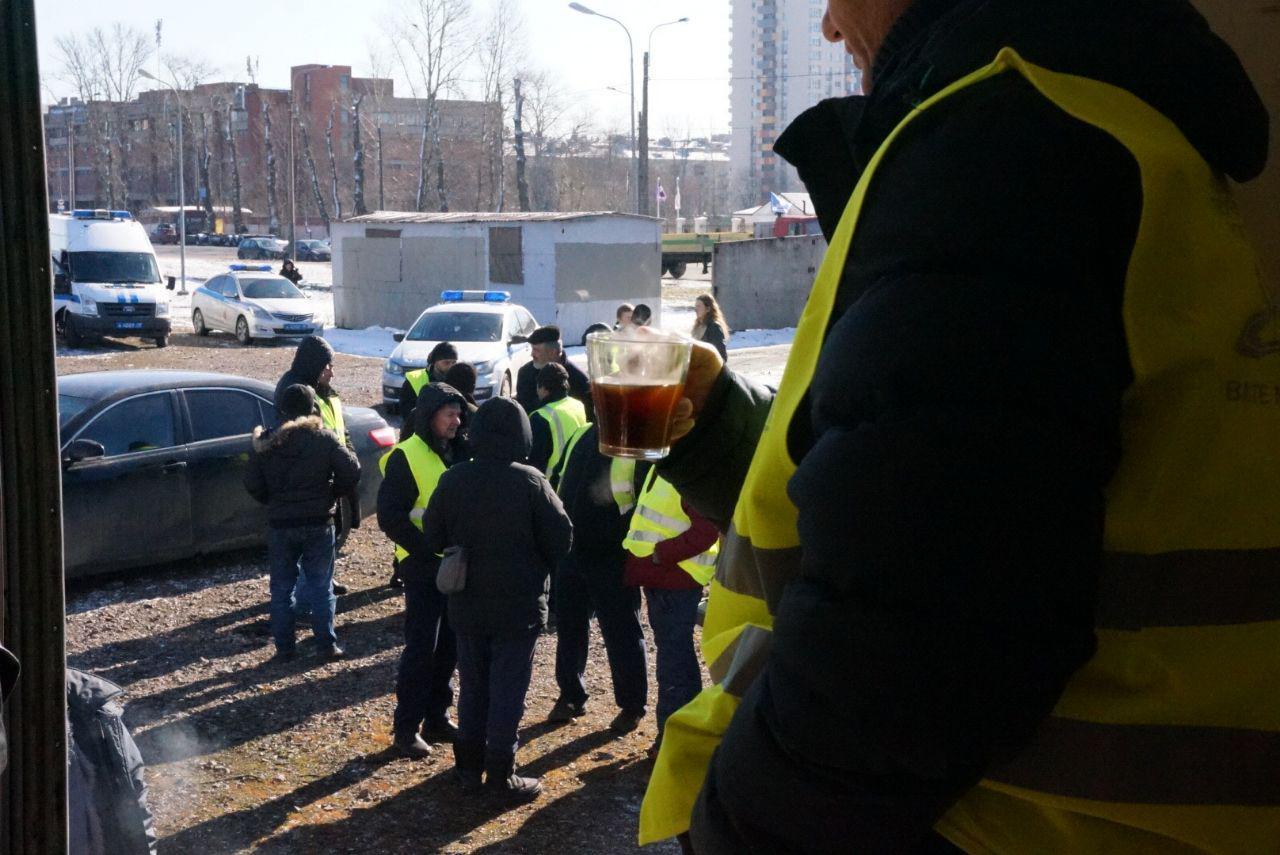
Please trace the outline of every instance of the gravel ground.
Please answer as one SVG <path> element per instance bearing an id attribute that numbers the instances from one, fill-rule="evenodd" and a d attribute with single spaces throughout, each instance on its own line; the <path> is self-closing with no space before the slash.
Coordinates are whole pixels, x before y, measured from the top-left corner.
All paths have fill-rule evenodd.
<path id="1" fill-rule="evenodd" d="M 513 853 L 614 853 L 634 850 L 638 811 L 650 768 L 644 753 L 657 735 L 651 715 L 634 734 L 615 739 L 605 728 L 615 712 L 601 639 L 593 633 L 588 715 L 558 728 L 543 723 L 557 695 L 553 677 L 554 635 L 541 638 L 517 758 L 526 773 L 543 776 L 544 794 L 530 805 L 513 809 L 480 797 L 463 798 L 450 780 L 451 754 L 441 748 L 427 761 L 409 761 L 388 755 L 394 671 L 402 639 L 401 598 L 385 585 L 392 551 L 371 518 L 348 540 L 336 573 L 351 591 L 339 601 L 338 632 L 349 658 L 333 664 L 308 656 L 308 641 L 298 661 L 273 665 L 265 625 L 267 594 L 265 550 L 236 553 L 128 573 L 72 587 L 68 596 L 67 643 L 70 664 L 102 675 L 124 687 L 128 721 L 147 761 L 152 804 L 164 853 L 405 851 Z M 162 367 L 224 371 L 273 381 L 289 366 L 293 347 L 265 345 L 241 348 L 230 340 L 176 333 L 167 349 L 122 342 L 57 358 L 59 374 L 116 368 Z M 374 405 L 378 399 L 379 359 L 338 355 L 334 382 L 350 405 Z M 647 851 L 679 852 L 670 841 Z"/>

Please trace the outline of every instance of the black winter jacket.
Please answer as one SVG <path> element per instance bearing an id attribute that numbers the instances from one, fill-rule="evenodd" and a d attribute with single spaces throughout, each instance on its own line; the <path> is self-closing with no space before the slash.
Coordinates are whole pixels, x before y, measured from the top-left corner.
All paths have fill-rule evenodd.
<path id="1" fill-rule="evenodd" d="M 148 792 L 144 774 L 145 763 L 123 720 L 123 709 L 115 699 L 123 693 L 120 687 L 94 675 L 67 668 L 68 776 L 68 823 L 70 852 L 100 855 L 154 855 L 157 844 L 152 815 L 147 802 Z"/>
<path id="2" fill-rule="evenodd" d="M 517 372 L 516 400 L 529 416 L 543 404 L 537 393 L 537 376 L 540 369 L 532 362 L 528 362 Z M 587 413 L 587 421 L 594 421 L 592 400 L 589 377 L 562 352 L 559 362 L 566 370 L 569 376 L 569 396 L 576 398 L 583 403 Z"/>
<path id="3" fill-rule="evenodd" d="M 410 554 L 400 565 L 401 575 L 406 578 L 423 577 L 433 572 L 437 565 L 436 555 L 440 550 L 429 549 L 422 531 L 413 524 L 410 514 L 418 497 L 418 488 L 404 452 L 393 452 L 387 461 L 377 500 L 377 516 L 380 529 L 394 542 Z M 442 383 L 431 383 L 417 396 L 415 410 L 411 419 L 418 436 L 439 454 L 447 468 L 462 458 L 462 438 L 442 442 L 431 433 L 430 424 L 432 417 L 444 404 L 455 403 L 466 409 L 465 399 L 452 387 Z"/>
<path id="4" fill-rule="evenodd" d="M 574 536 L 571 554 L 583 569 L 608 566 L 620 568 L 628 555 L 622 544 L 629 530 L 632 512 L 621 514 L 613 497 L 611 485 L 611 469 L 612 459 L 599 451 L 597 426 L 588 426 L 568 457 L 560 465 L 558 494 L 574 527 Z M 643 480 L 643 475 L 638 473 L 634 488 L 637 495 Z M 647 465 L 642 463 L 636 468 L 647 473 Z"/>
<path id="5" fill-rule="evenodd" d="M 776 626 L 768 665 L 746 695 L 711 766 L 694 818 L 693 843 L 700 855 L 851 847 L 862 852 L 907 851 L 929 835 L 933 822 L 991 766 L 1014 754 L 1051 710 L 1067 681 L 1094 650 L 1092 612 L 1101 561 L 1105 487 L 1119 459 L 1121 398 L 1131 380 L 1121 310 L 1126 272 L 1143 201 L 1136 163 L 1117 141 L 1059 111 L 1014 73 L 966 89 L 916 119 L 881 164 L 862 211 L 815 376 L 787 439 L 798 468 L 787 489 L 798 509 L 803 574 L 771 597 Z M 867 162 L 914 105 L 1013 46 L 1030 62 L 1123 86 L 1171 118 L 1214 168 L 1239 181 L 1258 175 L 1267 154 L 1267 115 L 1236 58 L 1185 0 L 1118 3 L 1087 0 L 916 0 L 902 16 L 875 61 L 871 95 L 822 102 L 798 118 L 774 147 L 800 171 L 828 239 Z M 695 428 L 658 467 L 686 499 L 723 526 L 731 517 L 772 393 L 726 370 L 714 387 Z"/>
<path id="6" fill-rule="evenodd" d="M 360 463 L 354 454 L 330 431 L 324 428 L 319 416 L 307 416 L 284 423 L 274 431 L 256 427 L 244 479 L 246 489 L 259 502 L 268 505 L 268 522 L 271 527 L 284 528 L 323 523 L 331 519 L 337 498 L 355 491 L 360 479 Z"/>
<path id="7" fill-rule="evenodd" d="M 315 391 L 317 396 L 327 400 L 336 391 L 326 384 L 323 388 L 319 385 L 319 377 L 325 367 L 333 362 L 335 354 L 333 347 L 322 336 L 312 335 L 306 337 L 300 342 L 293 359 L 290 369 L 282 375 L 275 388 L 275 402 L 279 410 L 281 396 L 288 386 L 296 384 L 307 385 Z M 350 444 L 347 437 L 341 437 L 344 443 Z"/>
<path id="8" fill-rule="evenodd" d="M 465 590 L 449 596 L 449 621 L 458 634 L 502 636 L 543 626 L 547 615 L 547 584 L 550 573 L 572 544 L 572 525 L 558 497 L 540 472 L 524 463 L 530 448 L 529 419 L 515 401 L 503 397 L 486 401 L 477 411 L 470 434 L 474 459 L 451 468 L 441 479 L 427 509 L 424 534 L 430 550 L 437 553 L 452 545 L 466 549 L 468 566 Z"/>

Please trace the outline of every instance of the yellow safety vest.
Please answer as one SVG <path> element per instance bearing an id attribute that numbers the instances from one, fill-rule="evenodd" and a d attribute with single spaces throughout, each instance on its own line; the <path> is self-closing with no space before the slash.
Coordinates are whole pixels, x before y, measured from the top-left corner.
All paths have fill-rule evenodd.
<path id="1" fill-rule="evenodd" d="M 772 620 L 766 600 L 799 571 L 798 513 L 784 489 L 796 468 L 786 450 L 786 432 L 811 382 L 861 208 L 876 170 L 906 124 L 956 92 L 1001 73 L 1018 73 L 1063 111 L 1109 134 L 1131 152 L 1142 172 L 1143 214 L 1129 266 L 1122 310 L 1134 380 L 1126 396 L 1122 421 L 1123 458 L 1107 492 L 1104 571 L 1100 580 L 1096 656 L 1077 673 L 1035 740 L 1015 761 L 992 771 L 936 825 L 940 832 L 967 852 L 1066 855 L 1070 853 L 1264 852 L 1280 849 L 1280 563 L 1280 366 L 1253 340 L 1270 307 L 1228 189 L 1172 122 L 1133 95 L 1112 85 L 1037 68 L 1006 47 L 993 62 L 922 103 L 887 139 L 860 178 L 830 245 L 801 319 L 783 379 L 745 482 L 711 593 L 702 646 L 716 683 L 669 719 L 641 815 L 640 841 L 649 842 L 685 831 L 712 753 L 767 650 Z"/>
<path id="2" fill-rule="evenodd" d="M 635 505 L 636 498 L 634 481 L 636 472 L 636 463 L 635 459 L 611 458 L 610 481 L 612 494 L 620 514 L 627 514 Z"/>
<path id="3" fill-rule="evenodd" d="M 410 514 L 412 522 L 420 530 L 424 530 L 423 513 L 438 483 L 439 478 L 446 470 L 446 465 L 440 456 L 423 440 L 415 433 L 406 439 L 401 441 L 380 458 L 379 463 L 381 471 L 384 476 L 389 458 L 398 451 L 404 454 L 418 489 L 418 494 Z M 395 555 L 398 560 L 404 560 L 409 554 L 404 548 L 396 543 Z"/>
<path id="4" fill-rule="evenodd" d="M 691 520 L 683 509 L 680 494 L 669 482 L 657 475 L 656 466 L 650 472 L 636 505 L 629 532 L 623 542 L 623 547 L 632 554 L 642 558 L 652 556 L 657 544 L 677 536 L 691 528 Z M 716 561 L 719 554 L 719 539 L 707 551 L 678 563 L 694 580 L 705 586 L 715 574 Z"/>
<path id="5" fill-rule="evenodd" d="M 546 471 L 549 475 L 554 472 L 561 459 L 568 440 L 578 429 L 588 423 L 584 405 L 578 400 L 571 397 L 566 397 L 557 401 L 546 403 L 533 412 L 533 416 L 545 419 L 550 427 L 552 442 L 552 453 L 547 464 Z"/>
<path id="6" fill-rule="evenodd" d="M 327 400 L 317 394 L 316 400 L 322 421 L 325 427 L 334 432 L 342 443 L 346 444 L 346 435 L 345 422 L 341 400 L 337 394 L 331 394 Z"/>
<path id="7" fill-rule="evenodd" d="M 409 384 L 415 395 L 420 395 L 422 390 L 430 381 L 430 373 L 429 368 L 422 368 L 405 372 L 405 379 Z"/>

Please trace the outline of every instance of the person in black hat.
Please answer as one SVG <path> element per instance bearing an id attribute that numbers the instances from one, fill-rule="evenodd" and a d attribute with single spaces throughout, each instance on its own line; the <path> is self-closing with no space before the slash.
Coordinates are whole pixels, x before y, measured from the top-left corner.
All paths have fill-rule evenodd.
<path id="1" fill-rule="evenodd" d="M 457 363 L 459 356 L 455 345 L 447 341 L 443 341 L 436 344 L 429 353 L 427 365 L 423 368 L 407 371 L 400 392 L 399 400 L 401 417 L 407 421 L 415 410 L 418 393 L 427 383 L 437 383 L 448 382 L 445 375 Z M 407 437 L 412 433 L 412 429 L 402 426 L 402 435 Z"/>
<path id="2" fill-rule="evenodd" d="M 569 396 L 581 401 L 586 410 L 588 422 L 594 420 L 592 402 L 588 377 L 581 369 L 568 360 L 563 348 L 560 329 L 552 324 L 536 329 L 529 337 L 533 359 L 521 368 L 517 374 L 516 399 L 523 409 L 530 415 L 542 405 L 537 389 L 538 374 L 542 367 L 553 362 L 563 366 L 569 377 Z"/>

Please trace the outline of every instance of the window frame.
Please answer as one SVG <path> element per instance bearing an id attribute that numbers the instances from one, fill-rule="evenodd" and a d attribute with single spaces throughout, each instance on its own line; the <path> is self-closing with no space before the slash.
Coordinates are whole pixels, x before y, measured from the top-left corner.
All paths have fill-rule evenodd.
<path id="1" fill-rule="evenodd" d="M 245 438 L 252 436 L 253 428 L 244 433 L 197 439 L 196 419 L 188 395 L 189 393 L 214 392 L 239 394 L 249 398 L 257 405 L 259 422 L 253 427 L 262 426 L 267 428 L 267 413 L 274 410 L 274 405 L 255 392 L 237 387 L 215 386 L 200 386 L 196 387 L 184 387 L 179 390 L 187 428 L 188 444 L 192 446 Z"/>
<path id="2" fill-rule="evenodd" d="M 148 454 L 171 449 L 176 449 L 185 445 L 183 432 L 182 415 L 177 409 L 173 389 L 163 389 L 140 392 L 113 402 L 94 415 L 68 440 L 68 444 L 81 438 L 92 439 L 94 437 L 85 437 L 84 433 L 117 407 L 143 398 L 155 396 L 166 396 L 169 404 L 169 411 L 173 427 L 173 444 L 147 449 L 142 449 L 114 454 L 107 453 L 103 455 L 102 460 L 113 460 L 141 454 Z"/>
<path id="3" fill-rule="evenodd" d="M 488 280 L 493 284 L 524 286 L 525 276 L 523 252 L 523 227 L 519 225 L 512 226 L 491 226 L 487 231 Z M 514 234 L 515 241 L 514 249 L 509 245 L 503 245 Z"/>

